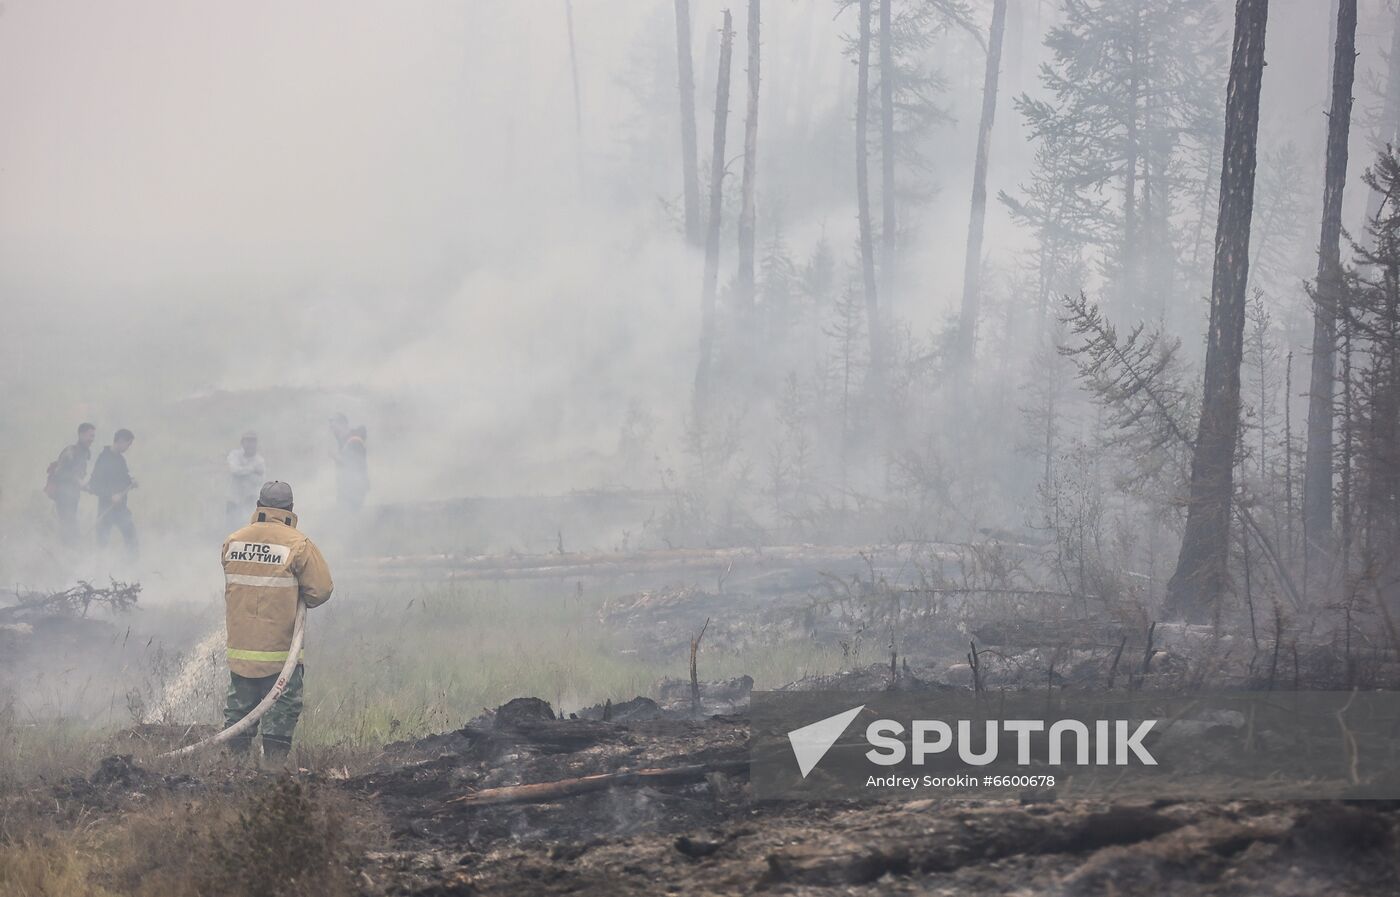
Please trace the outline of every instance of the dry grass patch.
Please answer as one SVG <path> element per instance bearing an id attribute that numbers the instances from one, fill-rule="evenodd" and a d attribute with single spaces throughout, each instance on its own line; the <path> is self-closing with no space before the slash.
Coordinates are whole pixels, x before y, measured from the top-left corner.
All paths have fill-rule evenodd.
<path id="1" fill-rule="evenodd" d="M 318 787 L 287 775 L 259 781 L 233 794 L 203 795 L 191 800 L 161 799 L 111 818 L 75 828 L 31 827 L 28 834 L 0 842 L 0 897 L 188 897 L 206 895 L 224 897 L 338 897 L 356 892 L 357 857 L 383 836 L 375 815 L 335 789 Z"/>

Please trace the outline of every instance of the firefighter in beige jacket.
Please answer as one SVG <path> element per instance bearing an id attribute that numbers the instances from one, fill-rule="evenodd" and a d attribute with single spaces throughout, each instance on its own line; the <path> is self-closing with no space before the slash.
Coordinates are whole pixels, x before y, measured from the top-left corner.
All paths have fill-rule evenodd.
<path id="1" fill-rule="evenodd" d="M 328 567 L 318 548 L 296 526 L 291 487 L 276 481 L 263 484 L 251 523 L 230 535 L 223 544 L 222 559 L 226 583 L 227 654 L 231 677 L 225 714 L 225 728 L 239 722 L 270 692 L 288 657 L 299 597 L 310 609 L 324 604 L 331 596 L 333 585 Z M 303 666 L 298 662 L 283 694 L 259 721 L 264 755 L 271 761 L 283 761 L 290 750 L 292 736 L 302 708 Z M 251 753 L 254 730 L 229 741 L 230 749 L 243 754 Z"/>

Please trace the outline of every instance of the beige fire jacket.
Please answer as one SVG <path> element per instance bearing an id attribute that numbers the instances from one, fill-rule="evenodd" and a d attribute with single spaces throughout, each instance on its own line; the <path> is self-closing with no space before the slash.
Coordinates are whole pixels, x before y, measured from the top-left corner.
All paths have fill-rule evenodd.
<path id="1" fill-rule="evenodd" d="M 293 512 L 258 506 L 249 525 L 234 532 L 223 544 L 222 557 L 226 586 L 227 655 L 231 672 L 251 679 L 279 674 L 287 658 L 291 643 L 298 595 L 310 609 L 329 601 L 334 585 L 325 559 L 310 539 L 296 529 L 297 517 Z"/>

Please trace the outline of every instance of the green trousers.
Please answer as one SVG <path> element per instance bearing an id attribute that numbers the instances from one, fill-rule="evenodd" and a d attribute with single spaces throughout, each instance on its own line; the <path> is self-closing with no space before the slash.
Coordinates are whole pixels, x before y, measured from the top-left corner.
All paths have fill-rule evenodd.
<path id="1" fill-rule="evenodd" d="M 261 731 L 265 753 L 280 750 L 284 754 L 290 747 L 295 728 L 303 707 L 303 665 L 297 664 L 288 682 L 286 689 L 252 729 L 230 740 L 230 750 L 250 751 L 254 735 Z M 225 712 L 225 728 L 233 726 L 254 709 L 276 684 L 277 675 L 249 678 L 231 672 Z"/>

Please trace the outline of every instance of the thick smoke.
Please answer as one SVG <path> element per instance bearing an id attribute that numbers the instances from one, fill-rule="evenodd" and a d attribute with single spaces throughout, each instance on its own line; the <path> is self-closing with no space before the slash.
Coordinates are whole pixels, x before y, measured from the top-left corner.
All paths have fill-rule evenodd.
<path id="1" fill-rule="evenodd" d="M 683 468 L 699 317 L 701 254 L 679 236 L 679 154 L 672 4 L 631 0 L 573 2 L 581 108 L 576 127 L 563 3 L 174 5 L 10 2 L 0 17 L 0 303 L 0 499 L 5 521 L 0 573 L 34 585 L 68 578 L 36 545 L 50 509 L 40 493 L 44 467 L 84 418 L 98 423 L 100 447 L 122 425 L 139 434 L 130 461 L 143 486 L 131 502 L 149 542 L 143 566 L 157 602 L 218 588 L 211 547 L 220 538 L 224 456 L 248 427 L 260 431 L 271 474 L 294 482 L 309 527 L 327 519 L 334 499 L 326 416 L 341 409 L 369 427 L 374 505 L 473 495 L 549 494 L 610 486 L 666 488 Z M 840 284 L 852 275 L 855 220 L 852 153 L 853 67 L 843 54 L 855 24 L 835 3 L 766 3 L 758 213 L 760 247 L 781 233 L 799 263 L 825 239 Z M 926 49 L 927 65 L 943 74 L 946 119 L 921 139 L 927 197 L 906 207 L 903 283 L 891 311 L 914 339 L 935 342 L 957 308 L 981 76 L 980 49 L 968 34 L 949 28 Z M 1327 3 L 1277 2 L 1271 18 L 1262 141 L 1296 140 L 1310 178 L 1320 171 Z M 1033 157 L 1012 97 L 1041 91 L 1036 75 L 1056 5 L 1025 1 L 1008 41 L 988 192 L 1017 193 Z M 721 3 L 693 2 L 700 156 L 708 156 Z M 987 240 L 994 290 L 1014 290 L 1029 240 L 993 198 Z M 729 392 L 753 466 L 761 468 L 778 433 L 771 396 Z M 981 353 L 1004 377 L 1010 417 L 1031 345 L 982 346 Z M 1363 23 L 1363 85 L 1374 84 L 1387 31 L 1375 10 Z M 727 145 L 742 147 L 744 35 L 739 28 Z M 830 340 L 819 327 L 801 355 L 781 363 L 804 376 L 827 362 Z M 1001 452 L 991 478 L 1033 484 L 1035 460 Z M 938 406 L 940 430 L 953 435 L 981 425 L 966 405 Z M 732 277 L 736 196 L 727 200 L 720 281 Z M 1005 502 L 1001 519 L 974 522 L 1017 527 L 1025 508 Z M 1365 128 L 1353 128 L 1356 160 L 1367 159 Z M 1347 221 L 1358 222 L 1365 195 L 1353 189 Z M 1308 275 L 1310 234 L 1305 234 L 1297 277 Z"/>

